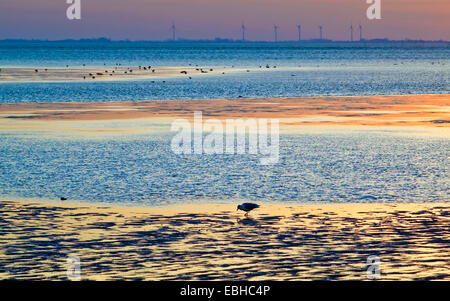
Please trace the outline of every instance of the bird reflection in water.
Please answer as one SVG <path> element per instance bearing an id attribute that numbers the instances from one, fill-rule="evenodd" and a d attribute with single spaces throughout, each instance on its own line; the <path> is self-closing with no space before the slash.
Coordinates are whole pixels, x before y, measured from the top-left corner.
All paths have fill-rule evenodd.
<path id="1" fill-rule="evenodd" d="M 247 217 L 242 219 L 237 219 L 237 222 L 242 225 L 249 226 L 256 226 L 258 223 L 255 219 Z"/>

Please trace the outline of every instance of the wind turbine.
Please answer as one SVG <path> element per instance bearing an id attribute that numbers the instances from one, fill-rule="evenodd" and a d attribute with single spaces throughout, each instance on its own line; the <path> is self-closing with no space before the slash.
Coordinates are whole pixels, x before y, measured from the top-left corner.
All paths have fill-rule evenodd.
<path id="1" fill-rule="evenodd" d="M 245 36 L 246 28 L 244 23 L 243 21 L 241 26 L 242 34 L 242 41 L 245 41 Z"/>
<path id="2" fill-rule="evenodd" d="M 298 33 L 298 40 L 300 43 L 301 39 L 301 25 L 297 25 Z"/>
<path id="3" fill-rule="evenodd" d="M 274 41 L 277 42 L 278 40 L 277 33 L 278 35 L 278 26 L 276 25 L 274 25 Z"/>
<path id="4" fill-rule="evenodd" d="M 353 29 L 354 31 L 353 26 L 351 23 L 350 30 L 350 41 L 353 42 L 354 41 L 353 36 Z"/>
<path id="5" fill-rule="evenodd" d="M 323 38 L 323 28 L 320 24 L 319 26 L 320 34 L 320 40 L 324 39 Z"/>
<path id="6" fill-rule="evenodd" d="M 361 42 L 363 40 L 362 35 L 362 26 L 360 23 L 359 28 L 360 38 L 359 38 Z"/>
<path id="7" fill-rule="evenodd" d="M 175 24 L 176 23 L 172 22 L 171 31 L 172 29 L 172 40 L 175 41 L 176 39 L 176 29 Z"/>

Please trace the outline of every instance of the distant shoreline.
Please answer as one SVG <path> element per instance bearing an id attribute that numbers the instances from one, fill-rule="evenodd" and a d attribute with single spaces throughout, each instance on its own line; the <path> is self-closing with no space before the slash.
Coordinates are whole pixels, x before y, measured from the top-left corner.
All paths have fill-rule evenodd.
<path id="1" fill-rule="evenodd" d="M 219 38 L 215 39 L 193 40 L 186 39 L 170 40 L 113 40 L 106 38 L 99 38 L 97 39 L 69 39 L 59 40 L 37 39 L 4 39 L 0 40 L 0 45 L 8 44 L 15 44 L 26 43 L 33 44 L 37 43 L 54 44 L 62 43 L 65 44 L 124 44 L 150 44 L 155 45 L 159 44 L 168 45 L 199 44 L 219 44 L 242 45 L 259 45 L 288 46 L 296 45 L 309 46 L 331 46 L 350 46 L 363 47 L 372 46 L 376 47 L 385 46 L 397 46 L 402 47 L 410 45 L 413 46 L 450 46 L 450 41 L 440 40 L 400 40 L 378 39 L 365 39 L 357 41 L 346 41 L 322 39 L 313 39 L 297 41 L 293 40 L 279 41 L 260 41 L 223 39 Z"/>

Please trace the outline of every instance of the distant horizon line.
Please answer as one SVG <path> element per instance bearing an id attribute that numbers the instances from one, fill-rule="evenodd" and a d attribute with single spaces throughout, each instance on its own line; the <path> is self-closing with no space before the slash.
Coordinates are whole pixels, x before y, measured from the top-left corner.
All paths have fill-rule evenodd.
<path id="1" fill-rule="evenodd" d="M 386 38 L 363 39 L 354 41 L 346 40 L 320 39 L 290 40 L 280 40 L 276 41 L 264 40 L 248 40 L 224 38 L 204 39 L 185 39 L 181 38 L 173 40 L 174 39 L 156 40 L 141 40 L 119 39 L 117 40 L 100 36 L 99 38 L 83 38 L 75 39 L 71 38 L 65 39 L 36 39 L 32 38 L 24 39 L 17 38 L 1 39 L 0 42 L 74 42 L 109 42 L 113 43 L 118 42 L 137 43 L 141 42 L 154 43 L 171 43 L 194 42 L 205 42 L 238 43 L 269 43 L 273 44 L 292 43 L 341 43 L 354 44 L 371 42 L 374 43 L 401 43 L 405 42 L 414 43 L 450 43 L 450 41 L 444 40 L 417 40 L 413 39 L 393 40 Z"/>

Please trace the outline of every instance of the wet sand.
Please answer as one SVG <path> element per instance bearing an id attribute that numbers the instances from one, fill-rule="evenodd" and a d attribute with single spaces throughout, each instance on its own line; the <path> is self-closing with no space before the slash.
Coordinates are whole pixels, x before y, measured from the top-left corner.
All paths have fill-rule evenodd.
<path id="1" fill-rule="evenodd" d="M 81 279 L 98 280 L 321 280 L 367 280 L 367 256 L 380 256 L 381 280 L 450 280 L 450 206 L 446 204 L 384 204 L 264 205 L 246 219 L 241 212 L 235 212 L 235 205 L 188 205 L 159 208 L 108 207 L 96 205 L 79 204 L 0 201 L 0 279 L 67 279 L 67 255 L 78 255 L 81 261 Z"/>
<path id="2" fill-rule="evenodd" d="M 197 67 L 182 67 L 139 66 L 126 67 L 122 66 L 106 66 L 102 67 L 63 67 L 59 68 L 41 67 L 26 68 L 22 67 L 0 67 L 0 83 L 5 82 L 53 82 L 76 81 L 81 81 L 85 82 L 92 81 L 115 81 L 147 79 L 155 79 L 163 77 L 187 77 L 209 74 L 216 74 L 224 72 L 235 72 L 241 69 L 207 68 Z"/>
<path id="3" fill-rule="evenodd" d="M 354 126 L 368 128 L 385 127 L 433 129 L 441 135 L 450 135 L 450 94 L 436 95 L 374 96 L 279 98 L 245 99 L 231 99 L 158 101 L 68 103 L 36 103 L 0 104 L 0 131 L 48 130 L 77 132 L 108 132 L 141 131 L 145 129 L 141 122 L 168 126 L 176 118 L 193 119 L 193 111 L 201 111 L 204 118 L 215 118 L 221 120 L 243 118 L 278 118 L 281 127 L 288 130 L 309 129 L 313 130 L 321 126 L 332 128 Z M 107 121 L 114 121 L 114 126 L 109 127 Z M 117 127 L 117 121 L 122 125 Z"/>

